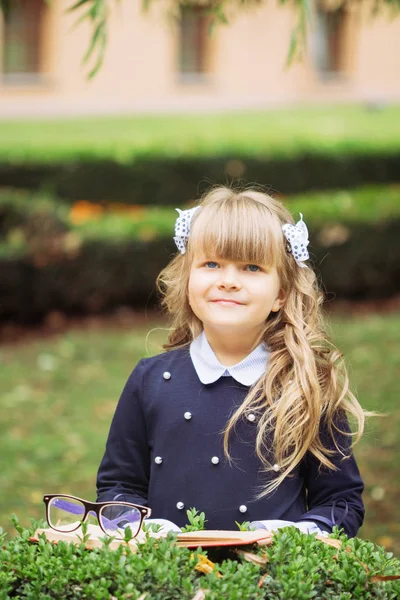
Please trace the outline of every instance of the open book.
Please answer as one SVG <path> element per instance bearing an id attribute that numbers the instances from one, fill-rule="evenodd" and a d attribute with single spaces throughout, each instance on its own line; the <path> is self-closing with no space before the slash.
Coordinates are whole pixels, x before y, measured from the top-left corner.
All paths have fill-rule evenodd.
<path id="1" fill-rule="evenodd" d="M 272 543 L 273 533 L 264 529 L 249 531 L 209 530 L 203 530 L 191 532 L 185 532 L 177 535 L 177 542 L 178 546 L 192 548 L 218 546 L 233 546 L 257 543 L 261 545 L 266 545 Z"/>
<path id="2" fill-rule="evenodd" d="M 236 546 L 257 543 L 260 545 L 268 545 L 272 544 L 274 533 L 265 529 L 260 529 L 251 531 L 205 530 L 177 533 L 177 543 L 179 547 L 195 548 L 201 547 Z M 80 526 L 75 532 L 57 531 L 50 528 L 36 530 L 35 534 L 29 539 L 33 542 L 37 542 L 40 534 L 44 533 L 47 540 L 52 542 L 65 541 L 78 545 L 82 543 L 84 535 Z M 107 537 L 98 525 L 88 524 L 85 545 L 87 549 L 102 547 L 102 538 Z M 136 552 L 138 544 L 145 542 L 147 535 L 156 538 L 166 537 L 168 534 L 162 531 L 157 533 L 153 532 L 145 533 L 142 529 L 135 538 L 128 543 L 129 547 Z M 335 539 L 323 536 L 317 535 L 317 539 L 329 545 L 339 548 L 341 544 L 340 540 Z M 117 549 L 121 544 L 126 545 L 126 541 L 113 539 L 109 544 L 110 549 Z M 71 528 L 70 524 L 67 528 Z"/>
<path id="3" fill-rule="evenodd" d="M 272 542 L 273 533 L 264 530 L 248 531 L 204 530 L 177 534 L 177 542 L 178 546 L 192 548 L 218 546 L 231 546 L 251 544 L 256 542 L 263 546 Z M 37 542 L 40 534 L 44 533 L 46 539 L 53 542 L 64 541 L 79 545 L 83 539 L 83 533 L 81 527 L 73 532 L 66 532 L 56 531 L 49 528 L 36 530 L 30 541 Z M 99 526 L 89 524 L 85 541 L 85 545 L 87 549 L 102 547 L 102 543 L 101 538 L 106 537 L 104 533 Z M 147 536 L 142 530 L 138 536 L 129 542 L 129 547 L 136 552 L 138 543 L 144 542 Z M 126 542 L 119 540 L 113 540 L 109 546 L 112 550 L 118 548 L 121 544 L 126 545 Z M 149 535 L 157 538 L 164 537 L 168 534 L 150 532 Z"/>

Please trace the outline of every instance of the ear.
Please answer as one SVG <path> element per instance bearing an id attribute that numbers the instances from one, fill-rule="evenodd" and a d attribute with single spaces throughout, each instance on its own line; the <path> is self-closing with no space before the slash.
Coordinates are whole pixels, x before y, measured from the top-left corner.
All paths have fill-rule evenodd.
<path id="1" fill-rule="evenodd" d="M 285 291 L 281 288 L 277 296 L 271 309 L 271 312 L 278 312 L 284 305 L 286 301 L 287 297 L 287 295 Z"/>

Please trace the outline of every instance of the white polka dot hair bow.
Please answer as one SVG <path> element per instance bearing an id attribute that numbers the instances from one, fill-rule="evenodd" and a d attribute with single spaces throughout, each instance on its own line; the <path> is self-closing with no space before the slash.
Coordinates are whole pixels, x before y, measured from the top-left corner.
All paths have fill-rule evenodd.
<path id="1" fill-rule="evenodd" d="M 284 224 L 282 227 L 283 232 L 288 242 L 288 249 L 293 255 L 295 260 L 300 267 L 305 268 L 308 266 L 302 262 L 309 258 L 307 247 L 309 243 L 307 226 L 303 220 L 303 215 L 299 212 L 301 219 L 295 226 L 291 224 Z"/>
<path id="2" fill-rule="evenodd" d="M 186 250 L 186 246 L 189 234 L 191 222 L 195 212 L 201 207 L 197 206 L 187 210 L 182 210 L 176 207 L 176 210 L 179 214 L 175 224 L 175 233 L 174 240 L 177 247 L 181 254 L 185 254 Z"/>

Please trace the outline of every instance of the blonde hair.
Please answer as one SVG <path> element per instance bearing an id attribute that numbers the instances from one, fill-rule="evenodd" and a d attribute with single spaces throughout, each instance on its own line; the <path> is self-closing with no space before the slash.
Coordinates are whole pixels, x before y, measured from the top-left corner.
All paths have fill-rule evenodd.
<path id="1" fill-rule="evenodd" d="M 324 445 L 321 427 L 325 427 L 334 440 L 336 432 L 351 436 L 348 431 L 342 431 L 337 424 L 344 414 L 354 421 L 357 442 L 363 432 L 365 413 L 349 388 L 349 380 L 342 355 L 329 339 L 322 310 L 323 296 L 312 268 L 301 268 L 288 251 L 282 228 L 283 223 L 295 224 L 292 216 L 281 202 L 267 194 L 253 189 L 235 190 L 225 187 L 215 187 L 204 196 L 193 218 L 185 255 L 177 254 L 157 277 L 157 286 L 162 296 L 162 304 L 171 318 L 171 330 L 165 349 L 169 350 L 188 345 L 202 330 L 202 324 L 193 312 L 189 304 L 187 291 L 191 265 L 195 252 L 207 249 L 208 256 L 259 264 L 270 264 L 276 267 L 286 298 L 284 306 L 277 312 L 270 312 L 260 339 L 268 345 L 269 355 L 266 373 L 252 386 L 243 402 L 230 418 L 224 432 L 224 452 L 230 461 L 229 438 L 238 422 L 251 412 L 258 414 L 256 451 L 265 471 L 275 474 L 259 493 L 261 497 L 275 490 L 285 478 L 294 472 L 308 451 L 317 458 L 321 466 L 336 469 L 330 458 L 335 452 Z M 335 441 L 336 450 L 344 456 L 343 451 Z M 275 472 L 274 463 L 279 464 L 279 476 Z"/>

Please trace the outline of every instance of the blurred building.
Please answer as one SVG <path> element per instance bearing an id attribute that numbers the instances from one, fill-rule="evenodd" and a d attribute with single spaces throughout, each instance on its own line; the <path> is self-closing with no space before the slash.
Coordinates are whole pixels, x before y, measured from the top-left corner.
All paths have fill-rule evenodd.
<path id="1" fill-rule="evenodd" d="M 0 20 L 0 117 L 10 116 L 131 113 L 145 111 L 222 110 L 232 108 L 257 108 L 298 103 L 329 102 L 398 102 L 400 98 L 400 17 L 391 21 L 386 9 L 373 19 L 364 3 L 355 3 L 350 7 L 330 10 L 314 5 L 308 48 L 303 61 L 285 70 L 291 34 L 297 17 L 293 8 L 266 1 L 260 5 L 232 11 L 229 25 L 218 25 L 210 36 L 208 18 L 198 9 L 183 7 L 181 20 L 173 18 L 164 4 L 154 1 L 148 13 L 142 13 L 142 0 L 112 0 L 105 62 L 97 76 L 90 82 L 87 77 L 91 64 L 82 66 L 82 59 L 89 45 L 91 29 L 87 20 L 74 26 L 85 9 L 68 13 L 73 0 L 53 0 L 49 6 L 45 0 L 11 0 L 15 7 L 7 23 Z"/>

